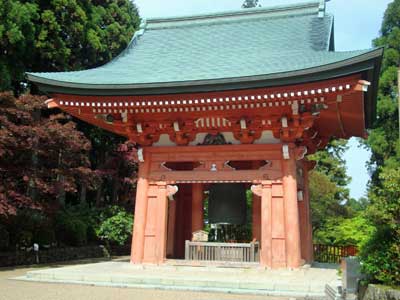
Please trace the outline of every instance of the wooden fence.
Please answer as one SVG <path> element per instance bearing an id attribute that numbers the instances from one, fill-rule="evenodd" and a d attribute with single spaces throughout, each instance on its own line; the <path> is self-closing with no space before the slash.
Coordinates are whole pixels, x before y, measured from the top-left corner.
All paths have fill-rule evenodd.
<path id="1" fill-rule="evenodd" d="M 219 261 L 240 262 L 259 262 L 259 242 L 245 243 L 225 243 L 203 242 L 198 242 L 186 241 L 185 246 L 185 259 L 188 260 Z"/>
<path id="2" fill-rule="evenodd" d="M 329 263 L 340 263 L 342 258 L 344 257 L 353 256 L 357 255 L 358 250 L 356 246 L 335 246 L 319 244 L 314 244 L 314 260 L 318 262 Z"/>

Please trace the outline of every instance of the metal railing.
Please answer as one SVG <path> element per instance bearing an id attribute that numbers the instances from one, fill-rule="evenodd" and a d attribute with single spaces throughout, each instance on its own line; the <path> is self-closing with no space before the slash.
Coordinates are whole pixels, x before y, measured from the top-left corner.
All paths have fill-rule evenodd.
<path id="1" fill-rule="evenodd" d="M 188 260 L 216 261 L 239 262 L 259 262 L 259 242 L 243 243 L 226 243 L 204 242 L 193 242 L 187 240 L 185 243 L 185 259 Z"/>
<path id="2" fill-rule="evenodd" d="M 356 246 L 338 246 L 318 244 L 314 244 L 314 260 L 318 262 L 327 263 L 340 263 L 342 258 L 345 257 L 358 255 L 357 254 L 358 251 Z"/>

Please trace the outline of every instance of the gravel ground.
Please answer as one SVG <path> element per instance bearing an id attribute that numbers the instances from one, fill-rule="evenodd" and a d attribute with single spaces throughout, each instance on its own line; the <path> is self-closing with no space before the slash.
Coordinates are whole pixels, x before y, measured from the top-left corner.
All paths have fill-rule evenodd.
<path id="1" fill-rule="evenodd" d="M 58 284 L 48 283 L 39 283 L 10 280 L 10 278 L 16 277 L 24 275 L 27 271 L 39 269 L 36 267 L 27 267 L 25 268 L 0 268 L 0 300 L 74 300 L 78 299 L 91 300 L 104 300 L 108 299 L 129 300 L 141 299 L 150 300 L 187 300 L 191 299 L 196 300 L 210 299 L 211 300 L 231 300 L 229 299 L 254 300 L 262 299 L 269 300 L 287 300 L 290 298 L 284 298 L 246 295 L 237 295 L 217 293 L 206 293 L 179 291 L 153 290 L 147 289 L 122 288 L 106 287 L 99 287 L 79 285 Z"/>

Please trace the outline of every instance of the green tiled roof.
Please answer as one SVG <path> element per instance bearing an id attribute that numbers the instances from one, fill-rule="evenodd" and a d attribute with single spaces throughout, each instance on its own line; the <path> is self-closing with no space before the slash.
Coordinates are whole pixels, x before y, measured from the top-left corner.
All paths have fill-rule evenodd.
<path id="1" fill-rule="evenodd" d="M 174 86 L 218 82 L 231 82 L 247 80 L 260 77 L 283 77 L 300 72 L 311 71 L 323 67 L 327 68 L 351 60 L 361 60 L 365 57 L 369 57 L 377 50 L 369 50 L 342 52 L 333 52 L 333 16 L 325 13 L 324 0 L 292 5 L 250 9 L 225 13 L 161 19 L 150 19 L 143 22 L 141 30 L 137 32 L 128 47 L 117 57 L 105 65 L 92 69 L 72 72 L 28 73 L 29 80 L 45 85 L 89 89 L 97 89 L 142 88 L 158 86 Z"/>

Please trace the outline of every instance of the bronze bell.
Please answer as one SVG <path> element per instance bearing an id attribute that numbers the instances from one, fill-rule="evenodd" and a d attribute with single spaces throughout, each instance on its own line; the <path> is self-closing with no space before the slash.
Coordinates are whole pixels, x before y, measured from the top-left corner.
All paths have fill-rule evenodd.
<path id="1" fill-rule="evenodd" d="M 223 183 L 221 184 L 214 184 L 210 185 L 208 207 L 208 216 L 210 224 L 230 224 L 241 225 L 246 224 L 246 212 L 247 208 L 246 201 L 246 189 L 244 184 L 228 183 Z"/>

